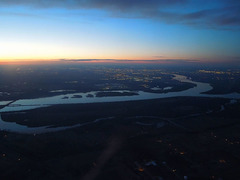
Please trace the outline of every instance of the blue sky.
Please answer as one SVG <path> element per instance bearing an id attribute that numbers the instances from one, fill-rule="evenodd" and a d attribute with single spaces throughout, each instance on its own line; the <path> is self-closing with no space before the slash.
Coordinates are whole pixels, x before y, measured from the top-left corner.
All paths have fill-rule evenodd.
<path id="1" fill-rule="evenodd" d="M 227 61 L 240 59 L 240 2 L 236 0 L 214 0 L 210 1 L 202 0 L 171 0 L 167 1 L 161 0 L 93 0 L 86 1 L 80 0 L 64 0 L 60 1 L 36 0 L 1 0 L 0 5 L 0 59 L 9 61 L 16 60 L 37 60 L 66 59 L 131 59 L 135 60 L 170 59 L 181 59 L 219 61 Z"/>

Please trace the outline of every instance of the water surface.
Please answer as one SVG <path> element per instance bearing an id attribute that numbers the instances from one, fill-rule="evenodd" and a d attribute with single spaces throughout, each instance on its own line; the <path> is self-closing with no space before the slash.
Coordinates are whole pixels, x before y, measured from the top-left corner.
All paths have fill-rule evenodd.
<path id="1" fill-rule="evenodd" d="M 6 105 L 4 108 L 0 109 L 0 113 L 2 112 L 11 112 L 24 111 L 39 108 L 46 107 L 59 104 L 69 104 L 92 103 L 115 102 L 127 101 L 142 100 L 146 100 L 163 98 L 178 97 L 185 96 L 206 97 L 210 97 L 217 98 L 215 97 L 223 98 L 236 99 L 240 99 L 240 94 L 236 93 L 218 95 L 204 94 L 203 93 L 208 91 L 212 89 L 212 87 L 209 83 L 196 82 L 189 79 L 185 76 L 175 74 L 175 76 L 173 79 L 183 82 L 191 83 L 196 85 L 195 87 L 182 91 L 178 92 L 158 93 L 154 93 L 139 91 L 137 91 L 138 95 L 127 96 L 99 97 L 96 96 L 97 93 L 103 91 L 93 91 L 85 93 L 74 93 L 55 96 L 42 98 L 30 99 L 24 99 L 15 101 L 10 103 L 12 101 L 4 101 L 0 102 L 0 105 Z M 10 122 L 3 121 L 0 114 L 0 129 L 12 132 L 20 133 L 33 134 L 52 132 L 54 132 L 68 129 L 81 126 L 92 123 L 98 122 L 100 120 L 107 119 L 109 118 L 98 119 L 92 122 L 83 124 L 79 124 L 71 126 L 59 127 L 51 127 L 47 126 L 39 127 L 34 128 L 25 126 Z M 122 90 L 120 91 L 105 91 L 108 92 L 132 92 L 127 90 Z"/>

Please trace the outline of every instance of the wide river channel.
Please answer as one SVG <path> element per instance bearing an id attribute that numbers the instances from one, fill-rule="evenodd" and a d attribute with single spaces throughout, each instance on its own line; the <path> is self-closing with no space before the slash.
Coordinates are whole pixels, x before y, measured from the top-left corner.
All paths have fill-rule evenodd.
<path id="1" fill-rule="evenodd" d="M 240 93 L 222 94 L 220 95 L 202 94 L 212 89 L 212 87 L 209 83 L 196 82 L 189 79 L 185 76 L 179 75 L 174 74 L 174 79 L 183 82 L 191 83 L 196 85 L 195 87 L 182 91 L 178 92 L 158 93 L 153 93 L 140 91 L 136 91 L 137 95 L 127 96 L 117 96 L 97 97 L 96 95 L 97 91 L 93 91 L 85 93 L 74 93 L 54 96 L 50 97 L 31 99 L 23 99 L 15 101 L 0 101 L 0 105 L 6 105 L 4 108 L 0 109 L 0 130 L 3 130 L 11 132 L 27 134 L 37 134 L 50 132 L 54 132 L 81 126 L 85 125 L 87 124 L 78 124 L 73 126 L 57 127 L 41 126 L 43 127 L 30 127 L 22 125 L 12 122 L 8 122 L 4 121 L 1 117 L 1 113 L 5 112 L 10 113 L 14 113 L 18 112 L 20 113 L 24 113 L 24 111 L 39 108 L 46 107 L 59 104 L 69 104 L 92 103 L 115 102 L 127 101 L 156 99 L 165 98 L 186 96 L 202 97 L 221 98 L 236 99 L 240 99 Z M 109 91 L 112 92 L 131 92 L 127 90 L 122 90 L 120 91 Z M 91 122 L 93 123 L 98 122 L 98 120 Z M 91 96 L 90 98 L 89 93 Z"/>

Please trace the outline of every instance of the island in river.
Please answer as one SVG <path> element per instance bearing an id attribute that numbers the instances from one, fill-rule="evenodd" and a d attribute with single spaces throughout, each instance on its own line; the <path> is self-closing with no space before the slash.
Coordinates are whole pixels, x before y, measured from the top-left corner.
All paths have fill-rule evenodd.
<path id="1" fill-rule="evenodd" d="M 127 91 L 119 92 L 109 92 L 103 91 L 105 92 L 98 92 L 96 93 L 96 97 L 104 97 L 113 96 L 111 97 L 118 96 L 127 96 L 140 95 L 138 93 L 134 92 L 125 92 Z"/>

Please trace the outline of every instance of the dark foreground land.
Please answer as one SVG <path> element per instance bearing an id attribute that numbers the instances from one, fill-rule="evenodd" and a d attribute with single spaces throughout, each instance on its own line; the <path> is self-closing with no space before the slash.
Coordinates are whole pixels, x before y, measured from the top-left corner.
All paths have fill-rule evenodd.
<path id="1" fill-rule="evenodd" d="M 0 179 L 23 179 L 27 180 L 34 179 L 45 179 L 49 180 L 58 179 L 79 179 L 88 180 L 92 179 L 115 180 L 182 179 L 186 178 L 191 179 L 240 179 L 240 106 L 239 102 L 232 104 L 228 104 L 229 100 L 222 99 L 181 97 L 157 100 L 110 103 L 105 103 L 74 105 L 60 105 L 28 111 L 24 114 L 8 113 L 1 114 L 5 121 L 12 121 L 33 127 L 45 125 L 62 126 L 94 121 L 95 119 L 113 117 L 77 128 L 51 133 L 26 135 L 0 131 L 0 173 Z M 224 105 L 224 109 L 220 106 Z"/>

